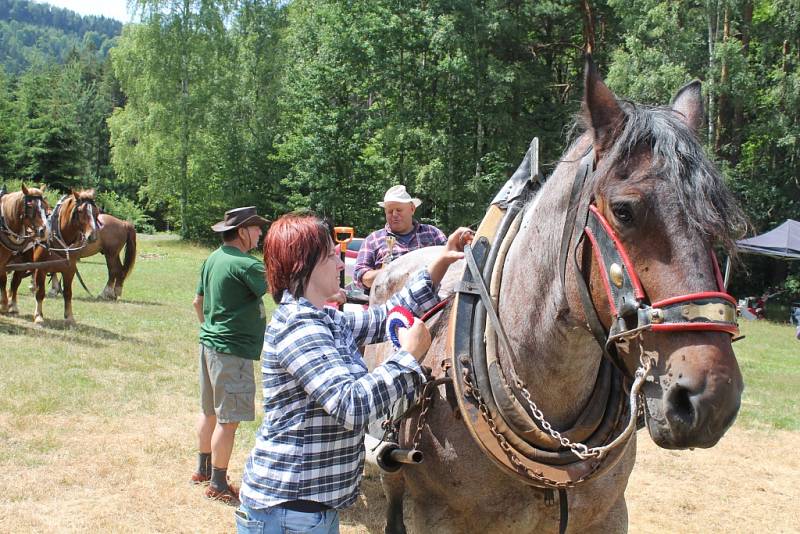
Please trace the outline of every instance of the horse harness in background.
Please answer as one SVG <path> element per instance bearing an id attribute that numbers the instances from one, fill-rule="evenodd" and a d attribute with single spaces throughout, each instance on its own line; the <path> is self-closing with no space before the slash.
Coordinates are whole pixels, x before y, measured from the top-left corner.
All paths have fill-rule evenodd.
<path id="1" fill-rule="evenodd" d="M 32 249 L 36 244 L 34 235 L 28 234 L 18 234 L 11 230 L 6 221 L 6 216 L 2 209 L 2 203 L 0 203 L 0 245 L 9 250 L 13 256 L 18 256 Z M 27 217 L 29 220 L 33 220 L 37 209 L 41 209 L 44 213 L 43 205 L 44 201 L 42 195 L 34 195 L 26 194 L 24 197 L 24 208 L 18 219 L 22 220 Z M 0 199 L 8 193 L 3 186 L 0 190 Z"/>
<path id="2" fill-rule="evenodd" d="M 81 231 L 80 236 L 80 243 L 76 246 L 72 246 L 72 243 L 66 243 L 61 232 L 60 223 L 60 212 L 66 199 L 72 196 L 68 194 L 61 197 L 50 215 L 51 237 L 48 248 L 50 251 L 65 255 L 68 261 L 71 253 L 76 253 L 81 251 L 91 242 L 95 240 L 97 236 L 95 231 L 88 239 Z M 98 209 L 93 199 L 76 199 L 71 218 L 72 222 L 78 219 L 78 209 L 83 205 L 87 204 L 94 210 Z M 94 212 L 90 215 L 94 218 Z"/>

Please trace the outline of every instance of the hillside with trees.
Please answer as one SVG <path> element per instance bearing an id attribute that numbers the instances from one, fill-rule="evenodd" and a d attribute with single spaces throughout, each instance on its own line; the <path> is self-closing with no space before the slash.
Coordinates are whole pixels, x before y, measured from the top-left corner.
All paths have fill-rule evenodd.
<path id="1" fill-rule="evenodd" d="M 35 63 L 54 61 L 60 63 L 66 62 L 70 54 L 77 50 L 90 50 L 97 53 L 100 57 L 105 57 L 122 29 L 122 23 L 105 17 L 83 16 L 69 10 L 55 7 L 44 3 L 35 3 L 24 0 L 0 0 L 0 60 L 7 73 L 19 74 Z"/>

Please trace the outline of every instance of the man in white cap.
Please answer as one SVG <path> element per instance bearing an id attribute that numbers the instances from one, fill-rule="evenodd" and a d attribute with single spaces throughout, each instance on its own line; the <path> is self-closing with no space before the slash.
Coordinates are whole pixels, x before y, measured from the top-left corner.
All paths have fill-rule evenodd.
<path id="1" fill-rule="evenodd" d="M 354 270 L 354 281 L 363 288 L 371 288 L 374 280 L 382 267 L 398 257 L 410 251 L 425 247 L 446 244 L 447 239 L 443 232 L 434 226 L 420 223 L 413 218 L 415 210 L 421 203 L 420 199 L 411 197 L 403 185 L 396 185 L 387 190 L 383 201 L 377 204 L 384 209 L 386 220 L 385 227 L 368 235 L 359 251 Z"/>

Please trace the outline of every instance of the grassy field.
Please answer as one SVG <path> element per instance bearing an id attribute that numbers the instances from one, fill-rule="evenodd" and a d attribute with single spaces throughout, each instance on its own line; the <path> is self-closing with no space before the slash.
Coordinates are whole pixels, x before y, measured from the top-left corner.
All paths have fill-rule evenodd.
<path id="1" fill-rule="evenodd" d="M 79 326 L 65 330 L 61 298 L 45 300 L 46 328 L 35 328 L 32 323 L 33 299 L 27 291 L 21 292 L 20 316 L 0 316 L 0 486 L 0 531 L 227 532 L 234 527 L 230 508 L 203 500 L 201 490 L 186 483 L 195 463 L 194 421 L 197 410 L 197 324 L 191 305 L 199 266 L 210 250 L 165 237 L 140 238 L 137 264 L 120 303 L 96 301 L 75 284 L 74 314 Z M 800 342 L 795 340 L 791 326 L 766 322 L 746 322 L 741 326 L 746 338 L 734 344 L 747 385 L 737 428 L 800 431 L 800 407 L 796 401 L 800 385 Z M 238 479 L 258 422 L 241 425 L 231 464 L 231 478 Z M 80 263 L 83 277 L 96 295 L 105 283 L 105 258 L 96 256 Z M 356 516 L 344 516 L 343 532 L 359 523 Z"/>

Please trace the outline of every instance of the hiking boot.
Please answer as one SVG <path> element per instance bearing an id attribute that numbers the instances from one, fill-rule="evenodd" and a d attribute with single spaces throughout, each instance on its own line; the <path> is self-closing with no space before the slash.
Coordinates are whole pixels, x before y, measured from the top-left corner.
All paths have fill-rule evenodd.
<path id="1" fill-rule="evenodd" d="M 231 506 L 237 506 L 240 504 L 238 496 L 239 494 L 239 490 L 236 486 L 230 485 L 225 489 L 221 491 L 210 485 L 205 492 L 205 497 L 209 499 L 218 501 Z"/>
<path id="2" fill-rule="evenodd" d="M 210 480 L 210 474 L 205 474 L 198 472 L 194 472 L 191 477 L 190 482 L 193 485 L 200 485 L 207 484 Z"/>

